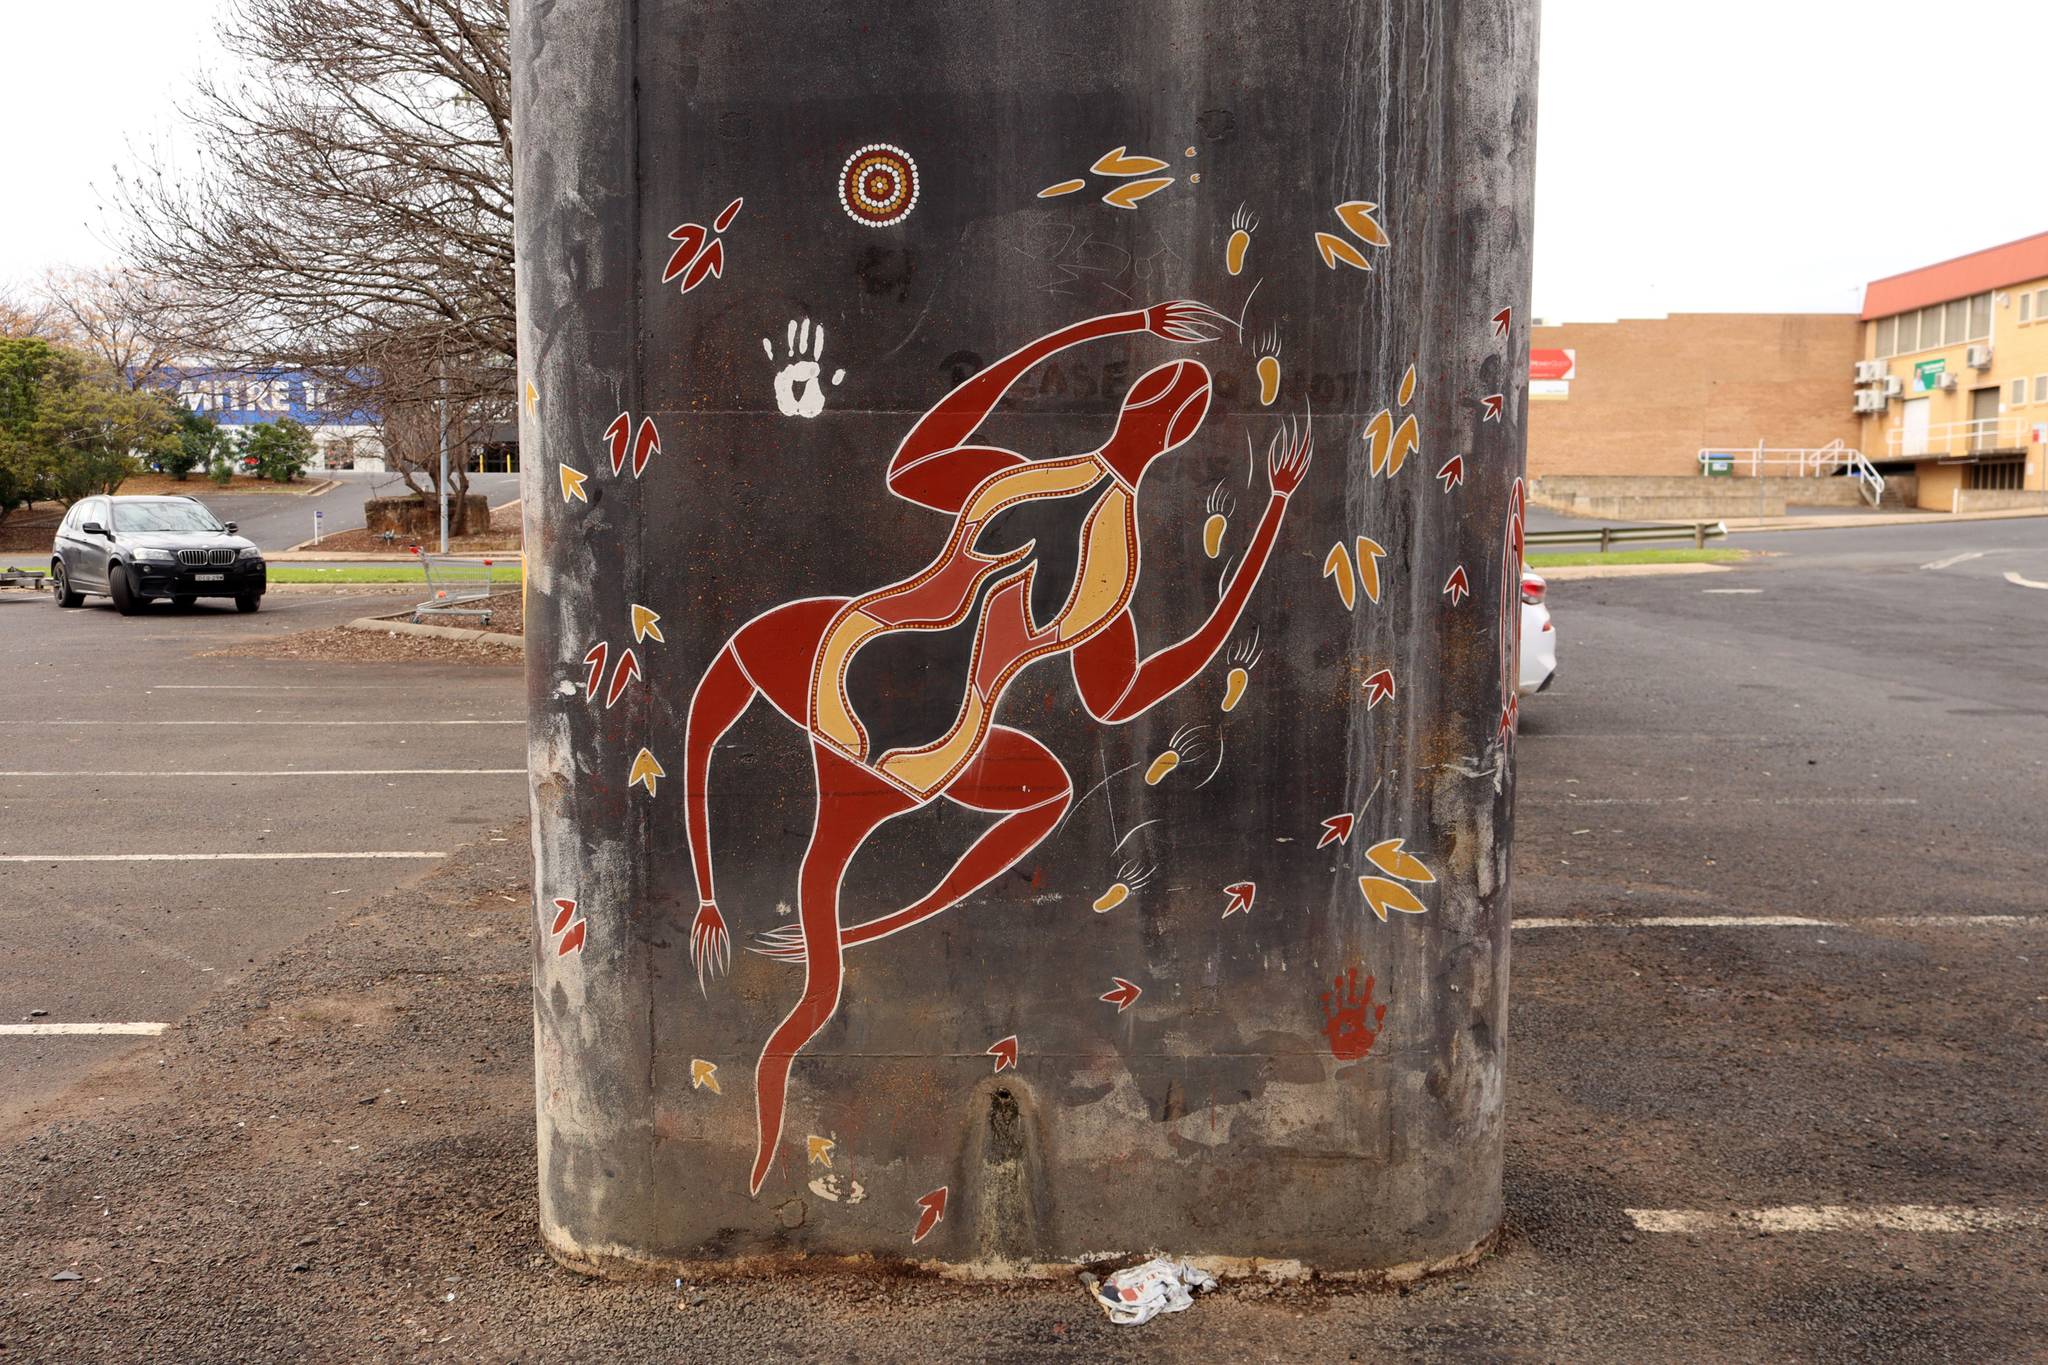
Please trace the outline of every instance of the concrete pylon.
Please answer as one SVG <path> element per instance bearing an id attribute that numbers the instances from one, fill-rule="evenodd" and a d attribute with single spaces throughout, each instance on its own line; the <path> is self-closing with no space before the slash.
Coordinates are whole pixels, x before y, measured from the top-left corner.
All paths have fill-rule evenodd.
<path id="1" fill-rule="evenodd" d="M 520 334 L 536 896 L 536 1078 L 543 1236 L 557 1257 L 586 1267 L 852 1253 L 946 1262 L 1048 1263 L 1144 1249 L 1369 1270 L 1454 1263 L 1499 1223 L 1536 24 L 1533 0 L 1007 6 L 514 4 Z"/>

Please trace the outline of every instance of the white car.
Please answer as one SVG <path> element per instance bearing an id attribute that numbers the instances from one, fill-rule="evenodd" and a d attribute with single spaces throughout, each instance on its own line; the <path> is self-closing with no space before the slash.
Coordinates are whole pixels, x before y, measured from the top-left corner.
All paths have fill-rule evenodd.
<path id="1" fill-rule="evenodd" d="M 1520 641 L 1518 690 L 1521 696 L 1531 696 L 1548 688 L 1554 680 L 1557 668 L 1556 637 L 1550 613 L 1545 601 L 1547 584 L 1544 578 L 1525 567 L 1521 577 Z"/>

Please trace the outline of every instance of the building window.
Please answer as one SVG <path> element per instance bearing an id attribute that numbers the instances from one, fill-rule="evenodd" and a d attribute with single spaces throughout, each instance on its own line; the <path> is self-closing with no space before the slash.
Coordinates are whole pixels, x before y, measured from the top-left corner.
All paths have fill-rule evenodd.
<path id="1" fill-rule="evenodd" d="M 1989 339 L 1991 328 L 1992 294 L 1987 291 L 1971 298 L 1968 302 L 1968 329 L 1967 336 L 1970 341 Z"/>
<path id="2" fill-rule="evenodd" d="M 2035 301 L 2035 311 L 2037 319 L 2048 315 L 2048 288 L 2044 288 L 2036 292 Z"/>
<path id="3" fill-rule="evenodd" d="M 1940 305 L 1931 305 L 1921 310 L 1920 331 L 1919 343 L 1922 351 L 1944 345 L 1943 330 L 1944 308 Z"/>
<path id="4" fill-rule="evenodd" d="M 2019 460 L 2002 460 L 2002 461 L 1974 463 L 1965 467 L 1965 485 L 1968 490 L 2005 491 L 2020 491 L 2023 486 L 2024 463 Z"/>
<path id="5" fill-rule="evenodd" d="M 2041 374 L 2034 377 L 2033 401 L 2038 404 L 2048 403 L 2048 374 Z"/>
<path id="6" fill-rule="evenodd" d="M 1894 354 L 1908 354 L 1919 349 L 1918 337 L 1919 313 L 1905 313 L 1897 317 L 1897 350 Z"/>
<path id="7" fill-rule="evenodd" d="M 2015 407 L 2025 405 L 2027 400 L 2027 381 L 2025 377 L 2019 377 L 2011 381 L 2009 401 L 2009 405 Z"/>
<path id="8" fill-rule="evenodd" d="M 1888 358 L 1896 354 L 1897 324 L 1897 317 L 1888 317 L 1879 320 L 1876 325 L 1876 337 L 1875 358 L 1880 359 Z"/>
<path id="9" fill-rule="evenodd" d="M 2021 325 L 2031 322 L 2033 298 L 2031 294 L 2021 293 L 2018 300 L 2018 321 Z"/>
<path id="10" fill-rule="evenodd" d="M 1947 304 L 1945 310 L 1945 328 L 1947 339 L 1950 344 L 1957 344 L 1966 338 L 1966 301 L 1959 299 Z"/>

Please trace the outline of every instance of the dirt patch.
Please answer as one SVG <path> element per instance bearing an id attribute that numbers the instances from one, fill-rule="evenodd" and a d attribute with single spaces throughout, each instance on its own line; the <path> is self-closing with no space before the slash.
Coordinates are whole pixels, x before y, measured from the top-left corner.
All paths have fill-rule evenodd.
<path id="1" fill-rule="evenodd" d="M 236 475 L 226 486 L 218 486 L 210 479 L 198 474 L 181 481 L 160 473 L 144 473 L 124 480 L 117 492 L 124 496 L 193 496 L 203 500 L 211 497 L 270 492 L 303 492 L 325 477 L 316 473 L 302 477 L 299 481 L 286 485 L 250 476 Z"/>
<path id="2" fill-rule="evenodd" d="M 21 567 L 40 567 L 45 565 L 51 551 L 56 529 L 64 514 L 64 508 L 49 505 L 18 508 L 0 522 L 0 557 L 10 557 Z"/>
<path id="3" fill-rule="evenodd" d="M 523 546 L 520 505 L 516 502 L 491 510 L 489 530 L 478 534 L 450 537 L 449 550 L 451 554 L 480 554 L 496 551 L 517 551 Z M 383 552 L 407 548 L 402 540 L 390 541 L 366 528 L 356 528 L 323 535 L 317 549 L 336 553 Z"/>
<path id="4" fill-rule="evenodd" d="M 227 657 L 306 660 L 329 662 L 408 662 L 519 665 L 523 659 L 523 650 L 512 646 L 399 633 L 386 634 L 336 627 L 249 641 L 217 650 L 202 657 Z M 522 598 L 517 592 L 495 595 L 490 599 L 492 615 L 487 627 L 475 616 L 453 617 L 434 623 L 515 635 L 523 635 Z M 418 590 L 409 588 L 391 595 L 397 599 L 390 608 L 374 608 L 374 614 L 386 615 L 403 609 Z M 314 591 L 333 591 L 324 585 L 314 585 Z M 410 621 L 409 614 L 396 619 Z"/>

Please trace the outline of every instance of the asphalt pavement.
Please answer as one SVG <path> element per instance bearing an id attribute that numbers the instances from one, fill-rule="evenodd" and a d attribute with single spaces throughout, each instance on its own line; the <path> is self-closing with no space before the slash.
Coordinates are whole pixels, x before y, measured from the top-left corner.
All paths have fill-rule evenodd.
<path id="1" fill-rule="evenodd" d="M 518 817 L 524 790 L 523 696 L 517 670 L 204 658 L 203 652 L 253 637 L 335 624 L 390 605 L 390 596 L 278 591 L 251 617 L 224 603 L 123 619 L 98 597 L 77 611 L 56 610 L 46 594 L 0 593 L 0 687 L 18 703 L 0 718 L 0 927 L 11 947 L 0 963 L 0 1024 L 48 1028 L 173 1021 L 307 933 L 437 864 L 442 854 Z M 0 1037 L 0 1125 L 38 1110 L 121 1043 L 120 1035 L 40 1032 Z"/>
<path id="2" fill-rule="evenodd" d="M 360 471 L 310 472 L 301 491 L 219 493 L 209 485 L 196 483 L 192 491 L 223 520 L 236 520 L 239 531 L 265 550 L 283 550 L 313 537 L 317 509 L 322 535 L 365 526 L 363 503 L 367 498 L 404 495 L 405 486 L 399 474 Z M 470 491 L 483 494 L 495 508 L 520 496 L 518 474 L 474 474 L 470 476 Z M 320 494 L 303 491 L 329 479 L 338 485 Z"/>
<path id="3" fill-rule="evenodd" d="M 2038 1360 L 2048 1324 L 2048 926 L 2048 588 L 2048 521 L 1959 523 L 1755 536 L 1763 557 L 1719 573 L 1561 581 L 1550 590 L 1563 670 L 1554 689 L 1524 703 L 1517 747 L 1513 965 L 1507 1072 L 1506 1227 L 1480 1265 L 1388 1293 L 1271 1272 L 1141 1328 L 1110 1327 L 1072 1281 L 965 1285 L 882 1268 L 590 1283 L 549 1264 L 535 1239 L 529 931 L 517 785 L 477 806 L 486 830 L 425 883 L 331 921 L 200 1008 L 171 1036 L 126 1050 L 130 1072 L 99 1070 L 56 1109 L 65 1120 L 0 1141 L 0 1212 L 16 1248 L 0 1288 L 0 1341 L 70 1359 L 213 1354 L 231 1358 L 989 1359 Z M 6 679 L 51 717 L 37 680 L 8 656 Z M 100 890 L 107 906 L 157 893 L 134 882 Z M 326 885 L 313 878 L 271 903 L 311 901 Z M 11 921 L 17 943 L 61 916 Z M 418 842 L 448 837 L 422 819 Z"/>

